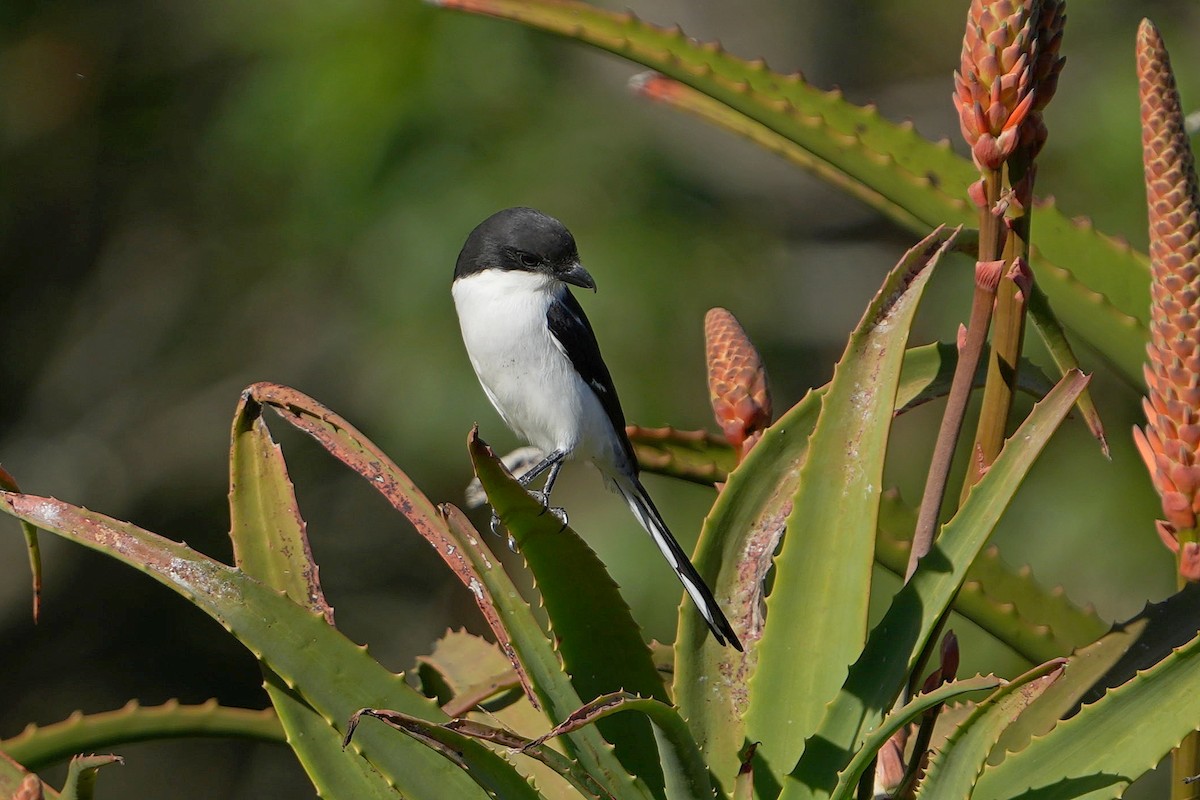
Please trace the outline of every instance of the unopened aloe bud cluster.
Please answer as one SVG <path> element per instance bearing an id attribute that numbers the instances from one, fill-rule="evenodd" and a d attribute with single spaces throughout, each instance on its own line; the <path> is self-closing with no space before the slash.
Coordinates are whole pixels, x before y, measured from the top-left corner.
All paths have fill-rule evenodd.
<path id="1" fill-rule="evenodd" d="M 705 325 L 706 354 L 711 402 L 716 419 L 729 443 L 744 457 L 761 436 L 761 431 L 771 424 L 772 409 L 766 371 L 758 352 L 735 317 L 724 308 L 713 308 L 706 314 Z"/>
<path id="2" fill-rule="evenodd" d="M 1039 114 L 1053 96 L 1064 61 L 1058 54 L 1065 22 L 1065 3 L 1060 0 L 973 0 L 964 37 L 960 68 L 956 73 L 954 98 L 964 138 L 971 147 L 974 161 L 981 170 L 998 170 L 1020 145 L 1029 148 L 1032 158 L 1047 138 Z"/>
<path id="3" fill-rule="evenodd" d="M 1145 374 L 1148 390 L 1144 405 L 1148 423 L 1144 430 L 1134 429 L 1135 440 L 1162 500 L 1165 521 L 1159 523 L 1159 531 L 1167 545 L 1180 556 L 1180 574 L 1190 581 L 1200 580 L 1200 546 L 1197 541 L 1197 518 L 1200 513 L 1200 239 L 1200 193 L 1181 106 L 1167 51 L 1155 26 L 1147 20 L 1139 28 L 1137 56 L 1141 105 L 1143 154 L 1149 216 L 1152 289 L 1150 336 Z"/>

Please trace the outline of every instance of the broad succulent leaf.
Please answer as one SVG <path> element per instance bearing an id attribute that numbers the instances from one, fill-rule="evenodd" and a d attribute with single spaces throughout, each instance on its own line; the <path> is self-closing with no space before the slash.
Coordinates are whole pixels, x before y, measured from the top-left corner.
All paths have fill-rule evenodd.
<path id="1" fill-rule="evenodd" d="M 280 448 L 273 442 L 261 415 L 262 407 L 247 393 L 241 399 L 233 421 L 231 439 L 229 504 L 235 563 L 243 572 L 286 594 L 295 603 L 321 615 L 333 625 L 333 610 L 324 599 L 303 521 Z M 364 759 L 347 757 L 342 746 L 342 735 L 335 725 L 342 721 L 325 719 L 267 665 L 262 663 L 264 686 L 295 754 L 320 795 L 387 798 L 395 794 L 389 780 Z"/>
<path id="2" fill-rule="evenodd" d="M 782 800 L 828 798 L 836 785 L 836 775 L 847 766 L 868 731 L 877 726 L 899 693 L 965 577 L 966 571 L 982 548 L 1039 453 L 1073 405 L 1088 379 L 1078 372 L 1069 373 L 1044 400 L 1039 403 L 1006 444 L 999 457 L 976 486 L 919 565 L 911 580 L 896 594 L 879 624 L 872 630 L 864 650 L 850 670 L 848 679 L 808 741 L 819 746 L 807 747 L 785 783 Z"/>
<path id="3" fill-rule="evenodd" d="M 1006 684 L 974 707 L 969 716 L 959 722 L 954 731 L 933 756 L 920 786 L 919 797 L 932 799 L 957 797 L 967 798 L 985 764 L 988 755 L 1007 727 L 1064 673 L 1063 660 L 1056 660 L 1039 666 Z"/>
<path id="4" fill-rule="evenodd" d="M 1015 568 L 1006 564 L 996 546 L 990 546 L 974 561 L 954 602 L 954 610 L 1033 664 L 1038 664 L 1069 653 L 1103 636 L 1111 627 L 1090 608 L 1078 608 L 1059 586 L 1048 590 L 1037 581 L 1028 567 Z M 877 563 L 899 578 L 904 574 L 917 513 L 894 491 L 886 491 L 881 501 L 880 524 L 875 554 Z"/>
<path id="5" fill-rule="evenodd" d="M 474 431 L 469 445 L 475 470 L 497 514 L 508 529 L 535 578 L 563 664 L 579 697 L 588 700 L 620 689 L 666 701 L 666 691 L 641 632 L 611 577 L 594 553 L 570 527 L 566 527 L 513 479 Z M 624 715 L 604 720 L 598 727 L 627 770 L 645 780 L 650 787 L 662 787 L 662 777 L 649 724 L 638 715 Z M 583 703 L 577 703 L 571 709 L 558 705 L 554 721 L 560 722 Z M 579 731 L 580 736 L 595 737 L 596 729 L 591 727 Z"/>
<path id="6" fill-rule="evenodd" d="M 824 398 L 787 524 L 789 532 L 775 561 L 776 579 L 773 592 L 768 596 L 765 628 L 755 648 L 758 664 L 750 680 L 750 702 L 746 715 L 746 736 L 761 743 L 759 752 L 780 777 L 795 763 L 826 702 L 834 696 L 865 641 L 879 503 L 887 444 L 906 342 L 922 293 L 937 262 L 952 243 L 953 235 L 939 230 L 909 250 L 890 274 L 852 334 Z"/>
<path id="7" fill-rule="evenodd" d="M 1129 783 L 1154 767 L 1161 758 L 1195 728 L 1200 715 L 1200 638 L 1196 638 L 1166 658 L 1062 722 L 1044 736 L 1033 739 L 1026 748 L 1005 758 L 999 765 L 984 770 L 972 795 L 973 800 L 1002 800 L 1038 796 L 1070 797 L 1085 800 L 1120 797 Z"/>
<path id="8" fill-rule="evenodd" d="M 220 623 L 272 670 L 304 694 L 305 700 L 327 720 L 342 720 L 367 703 L 356 700 L 381 700 L 374 704 L 404 707 L 414 714 L 438 719 L 443 716 L 437 707 L 408 687 L 402 678 L 386 671 L 359 647 L 346 639 L 322 618 L 241 572 L 132 525 L 48 498 L 0 492 L 0 510 L 109 556 L 144 572 L 177 593 Z M 450 787 L 464 798 L 482 796 L 472 780 L 420 746 L 386 746 L 381 739 L 367 738 L 363 743 L 372 763 L 409 796 L 435 798 Z M 508 767 L 483 748 L 468 754 L 485 772 Z"/>
<path id="9" fill-rule="evenodd" d="M 926 713 L 946 703 L 971 697 L 980 697 L 982 693 L 997 690 L 1006 683 L 996 676 L 980 676 L 974 678 L 946 683 L 931 691 L 920 694 L 885 718 L 880 726 L 869 734 L 845 770 L 838 775 L 832 800 L 854 800 L 860 778 L 875 760 L 881 748 L 900 730 L 919 720 Z"/>

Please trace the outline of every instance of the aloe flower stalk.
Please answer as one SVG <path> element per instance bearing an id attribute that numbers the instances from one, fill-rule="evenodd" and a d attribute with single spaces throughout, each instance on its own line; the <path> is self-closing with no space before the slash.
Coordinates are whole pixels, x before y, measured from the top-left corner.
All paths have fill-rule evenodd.
<path id="1" fill-rule="evenodd" d="M 1189 581 L 1200 581 L 1200 546 L 1197 542 L 1197 516 L 1200 511 L 1200 192 L 1180 101 L 1167 52 L 1155 25 L 1144 19 L 1138 33 L 1137 56 L 1141 110 L 1143 155 L 1149 215 L 1152 297 L 1148 360 L 1144 369 L 1148 389 L 1144 404 L 1147 427 L 1133 430 L 1135 441 L 1161 499 L 1165 519 L 1157 524 L 1161 538 L 1178 555 L 1180 576 Z"/>
<path id="2" fill-rule="evenodd" d="M 742 457 L 752 448 L 771 421 L 772 406 L 765 368 L 757 351 L 732 313 L 722 307 L 708 310 L 705 320 L 705 336 L 710 398 L 716 420 L 727 440 Z"/>

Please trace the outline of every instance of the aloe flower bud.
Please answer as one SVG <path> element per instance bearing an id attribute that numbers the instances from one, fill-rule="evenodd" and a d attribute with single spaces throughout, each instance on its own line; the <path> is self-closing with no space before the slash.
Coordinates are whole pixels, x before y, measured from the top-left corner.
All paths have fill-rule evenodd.
<path id="1" fill-rule="evenodd" d="M 1144 370 L 1148 388 L 1144 406 L 1148 422 L 1144 430 L 1134 429 L 1135 441 L 1161 498 L 1165 521 L 1159 524 L 1160 536 L 1180 557 L 1180 574 L 1190 580 L 1200 580 L 1200 547 L 1196 543 L 1197 516 L 1200 512 L 1200 193 L 1181 106 L 1167 52 L 1155 25 L 1144 19 L 1139 29 L 1137 51 L 1144 165 L 1149 215 L 1152 297 L 1148 359 Z"/>
<path id="2" fill-rule="evenodd" d="M 729 443 L 739 450 L 739 455 L 744 456 L 754 444 L 771 421 L 771 401 L 765 368 L 757 351 L 734 316 L 724 308 L 713 308 L 705 316 L 705 334 L 710 398 L 716 419 Z"/>
<path id="3" fill-rule="evenodd" d="M 971 147 L 974 161 L 981 170 L 998 170 L 1023 140 L 1035 153 L 1045 138 L 1044 127 L 1037 112 L 1052 98 L 1063 62 L 1058 56 L 1065 16 L 1065 4 L 1060 0 L 973 0 L 966 25 L 959 70 L 955 74 L 954 100 L 964 138 Z"/>

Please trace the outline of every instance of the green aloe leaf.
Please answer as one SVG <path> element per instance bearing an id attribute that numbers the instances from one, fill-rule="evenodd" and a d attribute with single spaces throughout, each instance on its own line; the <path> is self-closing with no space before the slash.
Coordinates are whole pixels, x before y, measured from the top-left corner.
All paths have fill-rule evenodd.
<path id="1" fill-rule="evenodd" d="M 1005 563 L 996 547 L 992 546 L 981 553 L 972 565 L 954 602 L 953 609 L 1031 663 L 1038 664 L 1069 653 L 1103 636 L 1111 627 L 1090 608 L 1077 608 L 1060 588 L 1047 589 L 1036 580 L 1028 567 L 1014 568 Z M 879 531 L 875 552 L 877 563 L 895 575 L 904 577 L 917 511 L 905 504 L 896 491 L 886 491 L 882 497 Z"/>
<path id="2" fill-rule="evenodd" d="M 1119 686 L 1135 677 L 1138 671 L 1150 668 L 1200 633 L 1200 586 L 1191 585 L 1184 590 L 1157 604 L 1150 604 L 1133 618 L 1113 625 L 1110 631 L 1069 656 L 1065 675 L 1048 688 L 1004 733 L 998 746 L 1000 752 L 1013 752 L 1024 748 L 1033 736 L 1045 734 L 1061 719 L 1078 709 L 1080 705 L 1100 699 L 1108 689 Z"/>
<path id="3" fill-rule="evenodd" d="M 514 754 L 518 753 L 540 764 L 559 776 L 581 796 L 595 798 L 613 798 L 579 763 L 544 745 L 540 742 L 526 738 L 506 729 L 467 719 L 455 719 L 440 725 L 392 710 L 365 708 L 352 715 L 348 728 L 345 741 L 350 742 L 364 717 L 374 718 L 428 746 L 456 765 L 467 768 L 460 754 L 466 743 L 474 740 L 483 741 Z"/>
<path id="4" fill-rule="evenodd" d="M 133 701 L 118 710 L 85 715 L 77 712 L 60 722 L 44 726 L 31 725 L 14 737 L 0 741 L 0 750 L 32 771 L 38 771 L 68 758 L 73 754 L 111 749 L 126 743 L 186 737 L 231 737 L 285 743 L 284 734 L 273 709 L 255 710 L 220 706 L 215 699 L 199 705 L 184 705 L 175 700 L 156 706 L 144 707 Z"/>
<path id="5" fill-rule="evenodd" d="M 843 688 L 825 710 L 823 719 L 807 741 L 803 754 L 785 783 L 781 800 L 828 798 L 836 786 L 836 775 L 846 768 L 869 731 L 876 727 L 901 691 L 924 648 L 965 577 L 966 571 L 982 548 L 1039 453 L 1069 411 L 1088 380 L 1081 373 L 1071 372 L 1037 405 L 1007 443 L 982 480 L 972 490 L 929 554 L 922 559 L 910 582 L 898 592 L 851 669 Z"/>
<path id="6" fill-rule="evenodd" d="M 39 616 L 42 579 L 42 568 L 40 550 L 37 535 L 37 528 L 27 523 L 21 522 L 22 533 L 25 539 L 26 547 L 31 573 L 32 588 L 33 618 L 36 623 Z M 0 466 L 0 490 L 16 492 L 21 491 L 14 478 Z"/>
<path id="7" fill-rule="evenodd" d="M 70 761 L 67 774 L 61 794 L 62 800 L 93 800 L 98 770 L 113 764 L 124 765 L 124 759 L 116 755 L 90 755 L 88 756 L 77 756 Z"/>
<path id="8" fill-rule="evenodd" d="M 435 695 L 444 712 L 453 718 L 468 718 L 476 722 L 498 725 L 530 740 L 546 731 L 546 716 L 535 708 L 521 691 L 519 682 L 509 661 L 495 644 L 465 631 L 448 631 L 435 644 L 432 653 L 418 657 L 417 673 L 421 679 L 422 691 L 428 696 Z M 515 768 L 532 781 L 546 800 L 578 800 L 578 793 L 543 764 L 533 759 L 509 758 Z"/>
<path id="9" fill-rule="evenodd" d="M 1005 800 L 1012 798 L 1070 797 L 1085 800 L 1119 797 L 1133 780 L 1151 769 L 1189 733 L 1197 728 L 1200 712 L 1200 638 L 1196 638 L 1147 671 L 1143 671 L 1041 737 L 1033 740 L 1025 749 L 1009 755 L 998 766 L 985 768 L 971 796 L 975 800 Z"/>
<path id="10" fill-rule="evenodd" d="M 231 516 L 231 534 L 236 566 L 251 576 L 283 592 L 296 603 L 322 615 L 333 625 L 333 610 L 326 601 L 318 579 L 318 569 L 312 555 L 304 524 L 281 450 L 273 440 L 262 417 L 262 406 L 247 392 L 242 398 L 235 413 L 231 434 L 229 503 Z"/>
<path id="11" fill-rule="evenodd" d="M 410 688 L 401 677 L 389 673 L 323 619 L 247 575 L 178 544 L 131 525 L 53 499 L 12 493 L 0 493 L 0 510 L 116 559 L 153 577 L 219 622 L 285 682 L 302 692 L 306 701 L 327 720 L 347 719 L 354 710 L 367 705 L 392 706 L 436 720 L 445 718 L 437 707 Z M 407 796 L 414 798 L 441 798 L 448 791 L 465 798 L 481 796 L 472 778 L 496 784 L 515 778 L 517 787 L 525 785 L 506 763 L 482 747 L 466 753 L 475 768 L 471 777 L 445 763 L 432 752 L 413 743 L 399 747 L 396 742 L 368 736 L 360 751 Z"/>
<path id="12" fill-rule="evenodd" d="M 742 464 L 728 476 L 728 482 L 705 521 L 693 561 L 711 581 L 717 596 L 728 598 L 730 619 L 756 620 L 762 580 L 770 566 L 808 451 L 808 438 L 814 428 L 827 387 L 812 391 L 770 427 Z M 740 688 L 751 675 L 757 657 L 751 652 L 745 656 L 725 648 L 707 648 L 697 657 L 677 663 L 673 694 L 716 775 L 728 782 L 738 771 L 745 736 L 743 718 L 747 696 Z M 895 403 L 897 412 L 946 393 L 954 368 L 957 350 L 951 345 L 936 343 L 907 350 Z M 680 619 L 679 641 L 703 639 L 704 625 L 686 615 Z M 1027 391 L 1041 397 L 1047 384 L 1035 367 L 1019 372 Z M 713 686 L 704 676 L 717 674 L 729 677 Z M 976 376 L 982 386 L 983 370 Z"/>
<path id="13" fill-rule="evenodd" d="M 600 560 L 581 538 L 525 491 L 473 431 L 470 441 L 471 456 L 478 477 L 494 509 L 514 539 L 536 580 L 564 666 L 579 697 L 589 700 L 621 689 L 666 702 L 666 688 L 631 612 Z M 661 791 L 663 778 L 655 752 L 653 733 L 645 719 L 632 714 L 603 720 L 598 727 L 605 740 L 615 746 L 617 756 L 628 771 L 642 778 L 650 787 Z M 594 735 L 594 729 L 587 728 L 583 735 Z"/>
<path id="14" fill-rule="evenodd" d="M 746 736 L 761 743 L 759 751 L 779 778 L 798 758 L 827 701 L 834 697 L 866 638 L 870 588 L 884 461 L 907 337 L 924 289 L 940 256 L 951 246 L 953 237 L 938 230 L 908 251 L 888 277 L 851 336 L 842 359 L 837 364 L 812 437 L 787 526 L 789 532 L 775 561 L 776 586 L 768 598 L 764 633 L 755 648 L 759 665 L 750 680 L 750 703 L 746 715 Z"/>
<path id="15" fill-rule="evenodd" d="M 285 421 L 313 437 L 325 449 L 356 472 L 412 523 L 473 595 L 485 619 L 518 672 L 531 700 L 535 698 L 553 722 L 560 721 L 582 704 L 551 645 L 526 602 L 480 536 L 456 507 L 446 504 L 435 507 L 386 455 L 341 417 L 300 392 L 277 384 L 259 383 L 246 390 L 257 402 L 272 407 Z M 650 791 L 643 781 L 629 776 L 600 734 L 590 729 L 568 739 L 574 754 L 597 781 L 619 800 L 650 797 Z M 400 712 L 439 721 L 440 709 L 434 717 L 387 702 L 363 702 L 356 708 L 392 708 Z M 487 777 L 472 770 L 473 778 Z"/>
<path id="16" fill-rule="evenodd" d="M 921 781 L 919 797 L 946 800 L 950 798 L 968 798 L 989 754 L 1003 732 L 1014 719 L 1062 676 L 1064 660 L 1059 659 L 1037 667 L 1007 684 L 979 703 L 932 757 L 925 776 Z"/>
<path id="17" fill-rule="evenodd" d="M 538 745 L 551 737 L 559 736 L 624 712 L 637 711 L 652 723 L 665 779 L 666 797 L 670 800 L 708 800 L 713 797 L 713 789 L 707 767 L 687 726 L 676 709 L 656 699 L 639 697 L 626 692 L 616 692 L 595 699 L 573 713 L 567 720 L 537 740 Z"/>
<path id="18" fill-rule="evenodd" d="M 638 20 L 630 13 L 608 12 L 574 0 L 435 0 L 439 6 L 511 20 L 596 47 L 652 69 L 681 85 L 682 94 L 692 90 L 708 97 L 708 116 L 732 120 L 727 126 L 788 155 L 780 143 L 787 142 L 803 151 L 801 164 L 923 236 L 935 224 L 970 225 L 977 213 L 967 201 L 967 187 L 980 176 L 971 163 L 951 150 L 947 142 L 934 143 L 919 136 L 910 124 L 897 124 L 882 118 L 874 107 L 859 107 L 847 102 L 838 91 L 820 91 L 799 76 L 772 73 L 762 61 L 748 62 L 728 54 L 717 45 L 688 40 L 678 28 L 662 29 Z M 1038 280 L 1066 324 L 1118 366 L 1126 379 L 1140 386 L 1149 301 L 1148 260 L 1124 244 L 1096 232 L 1089 223 L 1070 220 L 1050 202 L 1037 205 L 1037 240 L 1031 260 Z M 687 101 L 692 105 L 705 105 L 701 98 Z"/>
<path id="19" fill-rule="evenodd" d="M 262 418 L 262 406 L 246 392 L 239 403 L 232 426 L 231 439 L 229 504 L 235 563 L 243 572 L 286 594 L 293 602 L 321 615 L 332 625 L 333 611 L 324 598 L 302 518 L 280 448 L 274 443 Z M 364 759 L 346 757 L 342 745 L 342 735 L 336 726 L 343 721 L 324 718 L 268 666 L 263 663 L 264 685 L 295 754 L 320 795 L 387 798 L 395 796 L 388 779 Z"/>
<path id="20" fill-rule="evenodd" d="M 887 716 L 879 727 L 870 732 L 846 769 L 838 775 L 838 783 L 833 795 L 833 800 L 854 800 L 860 779 L 869 766 L 874 762 L 878 753 L 893 735 L 914 722 L 927 712 L 953 700 L 959 700 L 995 689 L 1005 682 L 994 676 L 977 676 L 977 677 L 944 684 L 933 690 L 919 695 Z"/>
<path id="21" fill-rule="evenodd" d="M 642 471 L 674 477 L 709 486 L 724 480 L 726 475 L 736 465 L 736 457 L 732 448 L 722 437 L 707 431 L 683 431 L 668 427 L 656 428 L 629 425 L 626 429 Z"/>

